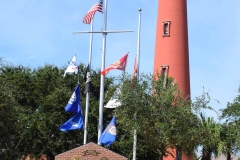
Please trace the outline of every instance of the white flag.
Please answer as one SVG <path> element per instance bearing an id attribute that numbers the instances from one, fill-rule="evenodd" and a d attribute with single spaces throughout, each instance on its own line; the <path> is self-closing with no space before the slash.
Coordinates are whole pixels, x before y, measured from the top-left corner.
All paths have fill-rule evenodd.
<path id="1" fill-rule="evenodd" d="M 78 66 L 76 60 L 76 55 L 74 55 L 66 70 L 65 71 L 63 78 L 64 76 L 65 78 L 66 73 L 74 73 L 74 71 L 76 75 L 78 72 Z"/>
<path id="2" fill-rule="evenodd" d="M 122 105 L 121 104 L 121 103 L 118 99 L 118 97 L 121 93 L 121 89 L 119 88 L 117 88 L 115 92 L 114 93 L 114 94 L 109 101 L 104 107 L 107 108 L 116 108 Z"/>

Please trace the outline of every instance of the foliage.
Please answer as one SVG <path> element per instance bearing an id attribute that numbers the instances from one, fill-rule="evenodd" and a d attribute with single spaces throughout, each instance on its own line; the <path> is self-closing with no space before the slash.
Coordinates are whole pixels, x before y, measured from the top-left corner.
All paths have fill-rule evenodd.
<path id="1" fill-rule="evenodd" d="M 61 132 L 58 128 L 74 114 L 64 112 L 64 108 L 78 82 L 80 83 L 81 89 L 81 101 L 83 114 L 85 110 L 85 97 L 83 93 L 85 83 L 83 79 L 86 69 L 81 63 L 79 66 L 79 72 L 78 76 L 74 75 L 68 75 L 64 78 L 62 77 L 65 68 L 59 68 L 53 65 L 47 65 L 33 69 L 21 66 L 15 66 L 7 64 L 1 61 L 0 76 L 0 102 L 1 100 L 0 107 L 0 121 L 1 137 L 0 144 L 2 152 L 1 155 L 6 157 L 3 159 L 14 159 L 23 155 L 31 155 L 31 157 L 39 157 L 44 154 L 47 155 L 48 159 L 54 159 L 54 155 L 58 154 L 76 147 L 83 144 L 83 131 L 75 130 L 77 131 Z M 99 71 L 92 71 L 92 82 L 95 88 L 91 94 L 91 96 L 89 115 L 88 136 L 88 140 L 97 143 L 98 106 L 100 77 Z M 106 87 L 105 88 L 106 91 L 113 86 L 113 79 L 110 77 L 105 80 Z"/>
<path id="2" fill-rule="evenodd" d="M 232 158 L 230 157 L 238 152 L 239 152 L 240 148 L 238 143 L 239 137 L 239 129 L 236 125 L 235 123 L 225 123 L 221 125 L 221 140 L 223 143 L 222 153 L 227 156 L 227 160 L 231 160 Z"/>
<path id="3" fill-rule="evenodd" d="M 231 154 L 235 154 L 240 151 L 240 129 L 239 131 L 240 125 L 240 94 L 232 101 L 234 102 L 230 103 L 229 101 L 226 108 L 221 110 L 222 111 L 222 115 L 221 116 L 222 120 L 225 120 L 225 123 L 223 124 L 222 129 L 221 136 L 224 143 L 223 152 L 226 156 L 227 156 L 228 160 L 231 158 Z M 240 93 L 240 87 L 239 86 L 238 93 Z"/>
<path id="4" fill-rule="evenodd" d="M 25 73 L 20 73 L 20 69 L 4 63 L 3 61 L 0 61 L 0 115 L 0 131 L 1 129 L 0 135 L 1 139 L 0 140 L 0 155 L 3 159 L 7 160 L 16 159 L 19 155 L 15 147 L 16 144 L 19 139 L 20 135 L 17 128 L 18 128 L 19 106 L 17 102 L 17 100 L 21 99 L 18 89 L 14 84 L 18 83 L 19 84 L 20 84 L 22 80 L 27 77 Z M 21 75 L 23 79 L 18 79 L 13 80 L 9 75 L 14 73 L 16 75 Z"/>
<path id="5" fill-rule="evenodd" d="M 212 155 L 218 156 L 221 152 L 222 147 L 222 143 L 220 137 L 220 125 L 213 120 L 214 119 L 209 117 L 207 118 L 202 114 L 200 114 L 201 120 L 201 122 L 200 135 L 202 139 L 201 138 L 200 144 L 202 147 L 202 155 L 201 160 L 211 160 Z"/>
<path id="6" fill-rule="evenodd" d="M 137 146 L 138 159 L 144 159 L 143 155 L 147 155 L 151 154 L 153 159 L 158 159 L 160 157 L 169 155 L 174 156 L 168 149 L 171 148 L 176 149 L 176 148 L 187 154 L 191 153 L 197 145 L 195 140 L 198 127 L 198 119 L 196 115 L 192 114 L 190 103 L 188 97 L 184 98 L 184 94 L 178 89 L 178 86 L 173 84 L 173 78 L 167 78 L 161 75 L 154 76 L 148 75 L 141 75 L 138 81 L 132 80 L 130 76 L 124 74 L 122 81 L 122 87 L 121 89 L 122 93 L 119 98 L 122 102 L 122 106 L 117 109 L 118 121 L 123 128 L 131 133 L 135 128 L 137 131 L 137 136 L 142 138 L 141 139 Z M 122 122 L 125 125 L 121 125 Z"/>
<path id="7" fill-rule="evenodd" d="M 226 119 L 226 122 L 233 122 L 240 126 L 240 94 L 238 95 L 237 96 L 231 104 L 229 101 L 226 108 L 221 110 L 222 112 L 221 118 L 224 119 Z M 239 86 L 238 93 L 240 93 L 240 88 Z"/>
<path id="8" fill-rule="evenodd" d="M 226 123 L 221 125 L 213 121 L 213 119 L 204 117 L 201 113 L 201 109 L 208 109 L 215 110 L 208 105 L 211 99 L 208 93 L 204 92 L 201 96 L 195 98 L 194 103 L 179 90 L 178 85 L 174 83 L 173 79 L 165 77 L 159 74 L 152 75 L 141 74 L 138 80 L 127 74 L 123 74 L 118 81 L 112 77 L 105 77 L 104 94 L 106 104 L 118 86 L 122 87 L 119 99 L 123 105 L 115 109 L 104 108 L 103 113 L 103 125 L 107 126 L 115 113 L 117 117 L 117 140 L 108 148 L 131 159 L 133 155 L 132 151 L 133 145 L 133 131 L 137 130 L 137 159 L 160 159 L 166 156 L 172 156 L 179 160 L 182 153 L 193 155 L 193 151 L 202 145 L 203 149 L 203 160 L 208 160 L 209 155 L 213 153 L 217 155 L 221 151 L 226 154 L 233 153 L 239 151 L 240 137 L 239 139 L 240 107 L 240 96 L 237 96 L 233 103 L 228 103 L 227 108 L 223 110 L 222 118 L 226 119 Z M 0 137 L 0 156 L 6 160 L 17 159 L 23 155 L 31 155 L 31 157 L 39 157 L 45 154 L 49 160 L 54 159 L 54 155 L 67 151 L 83 144 L 83 131 L 75 130 L 77 131 L 61 132 L 58 128 L 74 114 L 65 112 L 64 108 L 78 82 L 81 89 L 81 102 L 83 113 L 85 115 L 85 109 L 86 99 L 83 92 L 85 84 L 83 79 L 86 69 L 83 64 L 79 64 L 79 73 L 76 75 L 68 75 L 64 79 L 62 76 L 66 66 L 60 67 L 47 64 L 44 66 L 33 69 L 28 67 L 16 66 L 10 64 L 0 59 Z M 97 131 L 99 110 L 100 86 L 100 70 L 91 70 L 93 88 L 90 97 L 90 106 L 88 116 L 88 133 L 87 142 L 92 142 L 97 143 Z M 177 156 L 173 153 L 178 153 Z"/>
<path id="9" fill-rule="evenodd" d="M 205 109 L 213 111 L 217 114 L 218 117 L 219 115 L 219 114 L 214 108 L 209 105 L 212 100 L 217 101 L 215 102 L 219 103 L 219 101 L 215 99 L 211 99 L 210 94 L 209 96 L 209 92 L 207 92 L 204 90 L 204 86 L 203 88 L 203 91 L 201 95 L 196 97 L 194 97 L 193 101 L 192 99 L 191 109 L 192 107 L 192 112 L 200 116 L 203 112 L 202 110 Z"/>

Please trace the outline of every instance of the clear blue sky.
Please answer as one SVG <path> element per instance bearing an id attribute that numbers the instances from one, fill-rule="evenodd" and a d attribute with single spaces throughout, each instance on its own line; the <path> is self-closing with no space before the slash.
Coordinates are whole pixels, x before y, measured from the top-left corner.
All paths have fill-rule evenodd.
<path id="1" fill-rule="evenodd" d="M 60 67 L 66 65 L 73 55 L 77 54 L 77 61 L 87 64 L 88 59 L 89 41 L 89 35 L 73 35 L 73 31 L 88 31 L 90 26 L 82 23 L 82 19 L 85 14 L 98 0 L 67 0 L 50 1 L 16 0 L 14 1 L 0 0 L 0 57 L 7 61 L 17 65 L 22 65 L 30 67 L 44 66 L 46 64 L 53 64 Z M 201 94 L 204 86 L 205 91 L 209 91 L 211 97 L 220 101 L 220 104 L 214 103 L 210 104 L 217 110 L 226 106 L 227 102 L 231 102 L 237 94 L 240 76 L 240 65 L 239 61 L 240 57 L 240 18 L 240 1 L 232 0 L 188 0 L 188 19 L 189 41 L 190 68 L 191 86 L 191 94 L 193 98 Z M 157 13 L 158 0 L 124 0 L 118 1 L 112 0 L 108 0 L 108 20 L 107 29 L 112 30 L 134 30 L 136 33 L 112 34 L 108 34 L 107 39 L 106 62 L 106 67 L 120 58 L 127 52 L 130 52 L 126 71 L 131 73 L 133 69 L 134 58 L 136 54 L 137 46 L 137 36 L 138 8 L 142 8 L 141 43 L 140 72 L 148 73 L 152 73 L 153 69 L 153 60 L 154 56 Z M 102 34 L 94 35 L 92 66 L 95 69 L 100 68 L 101 62 Z M 94 30 L 99 31 L 102 27 L 102 14 L 98 12 L 95 16 L 94 25 Z M 121 74 L 120 71 L 112 71 L 108 74 L 117 75 Z M 206 114 L 212 116 L 211 112 Z"/>

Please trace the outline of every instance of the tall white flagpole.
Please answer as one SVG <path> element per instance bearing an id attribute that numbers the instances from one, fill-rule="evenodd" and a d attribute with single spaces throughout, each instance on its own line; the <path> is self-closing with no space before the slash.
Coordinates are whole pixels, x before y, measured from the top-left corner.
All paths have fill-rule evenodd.
<path id="1" fill-rule="evenodd" d="M 87 92 L 86 97 L 86 105 L 85 114 L 85 118 L 84 133 L 84 144 L 88 143 L 87 142 L 88 126 L 87 127 L 88 123 L 88 118 L 89 106 L 90 96 L 90 92 Z M 90 33 L 90 41 L 89 52 L 89 56 L 88 63 L 90 72 L 91 71 L 91 67 L 92 53 L 92 44 L 93 34 L 94 33 Z M 90 27 L 90 31 L 92 32 L 93 30 L 93 20 L 95 19 L 92 19 Z"/>
<path id="2" fill-rule="evenodd" d="M 140 38 L 141 22 L 141 13 L 142 9 L 140 7 L 138 11 L 139 11 L 138 27 L 138 35 L 137 50 L 137 57 L 136 61 L 137 67 L 137 82 L 139 79 L 139 69 L 140 53 Z M 134 134 L 133 149 L 133 160 L 136 160 L 136 156 L 137 140 L 137 132 L 135 128 L 134 130 Z M 134 114 L 134 115 L 135 120 L 137 115 L 135 114 Z"/>
<path id="3" fill-rule="evenodd" d="M 98 141 L 102 133 L 103 123 L 103 111 L 104 95 L 104 78 L 106 77 L 101 74 L 101 79 L 100 90 L 100 94 L 99 111 L 99 116 L 98 133 Z M 105 61 L 106 45 L 106 33 L 103 32 L 103 36 L 102 53 L 102 61 L 101 70 L 102 72 L 105 68 Z M 103 27 L 103 31 L 106 31 L 107 25 L 107 0 L 105 0 L 104 7 L 104 18 Z M 98 142 L 98 145 L 101 145 L 101 142 Z"/>
<path id="4" fill-rule="evenodd" d="M 141 24 L 141 13 L 142 9 L 140 7 L 139 10 L 138 9 L 139 13 L 138 30 L 138 34 L 137 49 L 137 61 L 136 59 L 137 67 L 137 80 L 139 80 L 139 68 L 140 54 L 140 38 Z"/>
<path id="5" fill-rule="evenodd" d="M 103 9 L 104 18 L 103 23 L 103 30 L 101 31 L 81 31 L 73 32 L 73 34 L 79 34 L 98 33 L 103 34 L 102 55 L 102 60 L 101 71 L 105 70 L 105 62 L 106 44 L 106 37 L 107 33 L 118 33 L 131 32 L 135 32 L 132 30 L 112 30 L 108 31 L 106 30 L 107 26 L 107 0 L 105 0 L 104 6 Z M 103 123 L 103 113 L 104 95 L 104 78 L 106 77 L 101 74 L 100 87 L 100 93 L 99 110 L 99 116 L 98 133 L 98 139 L 99 139 L 102 133 Z M 87 133 L 87 129 L 86 131 L 84 130 L 86 133 L 84 133 L 84 137 Z M 87 120 L 85 120 L 85 125 L 86 127 Z M 101 145 L 101 142 L 98 142 L 98 145 Z M 86 112 L 88 112 L 88 110 L 86 107 Z M 89 61 L 91 61 L 91 58 L 89 58 Z M 86 113 L 85 117 L 87 115 Z M 90 42 L 91 44 L 91 39 Z M 85 139 L 87 136 L 84 138 Z M 84 141 L 85 143 L 85 140 Z"/>

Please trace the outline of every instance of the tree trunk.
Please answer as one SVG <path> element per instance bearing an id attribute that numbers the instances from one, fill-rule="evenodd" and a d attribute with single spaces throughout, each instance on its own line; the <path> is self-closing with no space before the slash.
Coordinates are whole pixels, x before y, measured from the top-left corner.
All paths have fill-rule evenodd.
<path id="1" fill-rule="evenodd" d="M 158 150 L 159 156 L 159 160 L 163 160 L 163 152 L 159 151 Z"/>
<path id="2" fill-rule="evenodd" d="M 201 160 L 211 160 L 211 152 L 208 152 L 204 147 L 202 150 L 202 156 Z"/>
<path id="3" fill-rule="evenodd" d="M 55 157 L 52 153 L 48 153 L 47 156 L 47 160 L 54 160 L 55 158 Z"/>
<path id="4" fill-rule="evenodd" d="M 231 160 L 231 153 L 229 151 L 227 154 L 227 160 Z"/>
<path id="5" fill-rule="evenodd" d="M 182 154 L 181 147 L 177 147 L 176 152 L 176 160 L 182 160 Z"/>

